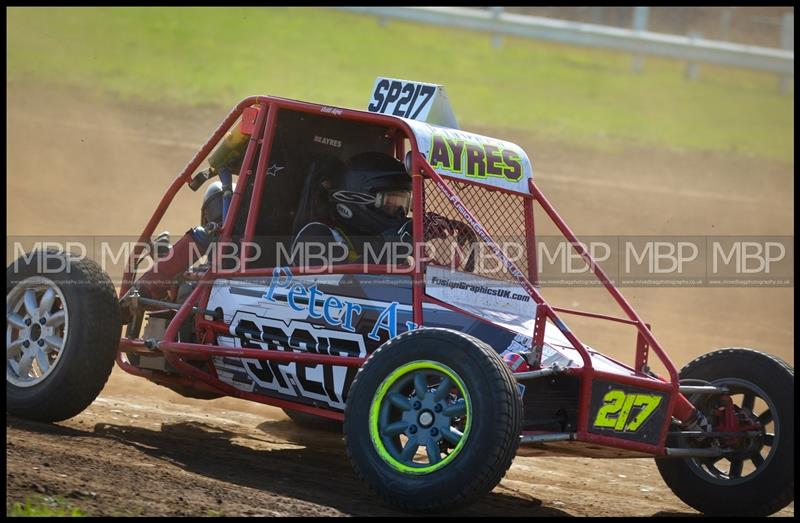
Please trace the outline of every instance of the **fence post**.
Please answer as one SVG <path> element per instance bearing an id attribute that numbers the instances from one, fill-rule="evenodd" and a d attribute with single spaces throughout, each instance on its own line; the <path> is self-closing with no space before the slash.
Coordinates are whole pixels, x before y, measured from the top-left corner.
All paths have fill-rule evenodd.
<path id="1" fill-rule="evenodd" d="M 636 31 L 645 31 L 647 27 L 648 15 L 649 7 L 634 7 L 633 16 L 633 29 Z M 644 57 L 640 54 L 634 54 L 632 64 L 632 71 L 638 73 L 642 71 L 644 62 Z"/>
<path id="2" fill-rule="evenodd" d="M 794 46 L 794 18 L 793 13 L 785 13 L 782 18 L 781 23 L 781 48 L 788 50 L 793 50 Z M 788 93 L 793 77 L 790 75 L 784 75 L 779 78 L 779 89 L 782 94 Z"/>
<path id="3" fill-rule="evenodd" d="M 605 19 L 604 12 L 605 7 L 591 6 L 590 9 L 592 23 L 600 25 L 604 23 Z"/>
<path id="4" fill-rule="evenodd" d="M 700 73 L 700 64 L 695 62 L 688 62 L 686 69 L 686 75 L 687 79 L 692 80 L 698 80 Z M 697 40 L 702 39 L 702 33 L 693 31 L 688 35 L 693 45 Z"/>
<path id="5" fill-rule="evenodd" d="M 503 10 L 503 6 L 494 6 L 490 8 L 492 15 L 492 19 L 497 22 Z M 502 36 L 495 32 L 492 36 L 492 47 L 496 49 L 501 47 L 502 43 Z"/>
<path id="6" fill-rule="evenodd" d="M 726 41 L 730 40 L 730 34 L 732 18 L 733 12 L 731 7 L 727 7 L 721 9 L 720 30 L 720 40 Z"/>

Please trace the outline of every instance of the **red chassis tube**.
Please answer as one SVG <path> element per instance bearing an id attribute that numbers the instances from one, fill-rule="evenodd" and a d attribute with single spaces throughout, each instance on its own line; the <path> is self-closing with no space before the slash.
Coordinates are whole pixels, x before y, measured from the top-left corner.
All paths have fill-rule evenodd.
<path id="1" fill-rule="evenodd" d="M 421 247 L 409 272 L 412 277 L 413 320 L 419 326 L 424 325 L 422 301 L 432 301 L 424 295 L 425 256 L 423 243 L 424 177 L 432 180 L 475 231 L 496 254 L 519 283 L 537 304 L 537 324 L 543 326 L 545 318 L 552 321 L 580 354 L 584 366 L 570 371 L 581 377 L 577 439 L 657 454 L 662 453 L 670 417 L 667 415 L 658 445 L 649 445 L 589 433 L 587 429 L 592 381 L 596 378 L 669 392 L 668 412 L 683 420 L 693 414 L 694 408 L 678 391 L 678 378 L 676 369 L 646 325 L 609 280 L 531 179 L 529 183 L 530 195 L 497 189 L 523 197 L 530 272 L 524 274 L 506 256 L 479 222 L 462 203 L 445 179 L 434 170 L 419 151 L 414 134 L 403 120 L 385 115 L 336 108 L 337 118 L 383 125 L 396 134 L 397 143 L 409 139 L 412 167 L 413 234 L 415 247 Z M 634 325 L 639 332 L 640 342 L 637 346 L 637 376 L 625 376 L 598 372 L 593 367 L 588 350 L 557 316 L 557 310 L 549 305 L 534 286 L 537 275 L 532 202 L 538 202 L 563 234 L 589 265 L 629 318 L 625 319 L 564 309 L 558 312 L 575 313 Z M 247 270 L 246 266 L 238 271 L 208 271 L 169 324 L 165 337 L 158 345 L 169 363 L 186 376 L 179 379 L 162 373 L 143 371 L 124 361 L 121 354 L 130 351 L 142 351 L 145 347 L 142 340 L 122 338 L 117 361 L 123 370 L 158 382 L 188 385 L 199 382 L 204 390 L 214 390 L 233 396 L 310 413 L 333 419 L 342 419 L 342 413 L 241 391 L 188 363 L 184 359 L 208 359 L 216 354 L 280 361 L 300 361 L 310 364 L 328 364 L 360 367 L 365 359 L 340 356 L 252 349 L 233 349 L 213 344 L 185 343 L 175 341 L 179 326 L 184 322 L 195 305 L 204 306 L 208 301 L 211 283 L 218 278 L 272 276 L 272 269 Z M 267 165 L 278 112 L 283 109 L 316 114 L 330 112 L 330 107 L 267 96 L 257 96 L 243 99 L 231 112 L 169 187 L 139 239 L 140 245 L 149 239 L 180 188 L 190 180 L 192 175 L 246 108 L 258 105 L 258 116 L 245 153 L 240 175 L 221 234 L 223 239 L 230 239 L 249 176 L 256 176 L 243 240 L 250 241 L 254 233 L 256 216 L 260 208 L 260 195 L 266 181 L 265 169 Z M 669 380 L 651 378 L 643 372 L 648 348 L 652 348 L 669 372 Z M 337 267 L 336 272 L 397 274 L 379 266 L 357 267 Z M 130 289 L 134 276 L 128 263 L 121 287 L 120 298 Z M 209 333 L 217 329 L 198 314 L 194 321 Z M 535 343 L 542 343 L 543 327 L 533 333 Z M 261 150 L 255 172 L 252 165 L 259 143 Z M 131 259 L 135 259 L 140 251 L 136 249 Z"/>

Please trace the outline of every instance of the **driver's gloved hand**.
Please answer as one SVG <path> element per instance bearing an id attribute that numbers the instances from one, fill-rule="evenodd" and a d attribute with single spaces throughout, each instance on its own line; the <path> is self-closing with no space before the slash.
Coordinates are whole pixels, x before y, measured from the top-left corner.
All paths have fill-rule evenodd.
<path id="1" fill-rule="evenodd" d="M 450 225 L 453 231 L 457 236 L 457 241 L 460 243 L 467 243 L 477 241 L 474 232 L 471 227 L 464 223 L 460 221 L 456 220 L 450 220 Z"/>
<path id="2" fill-rule="evenodd" d="M 423 226 L 424 236 L 426 240 L 435 239 L 441 239 L 454 234 L 453 223 L 455 222 L 435 212 L 425 212 L 423 216 Z"/>
<path id="3" fill-rule="evenodd" d="M 458 220 L 446 218 L 446 217 L 434 212 L 426 212 L 423 216 L 423 233 L 425 240 L 440 239 L 455 235 L 458 243 L 469 243 L 476 240 L 473 230 L 466 224 Z M 390 231 L 384 232 L 384 238 L 388 241 L 401 241 L 409 244 L 413 243 L 413 237 L 412 220 L 408 219 L 402 227 L 395 232 Z"/>

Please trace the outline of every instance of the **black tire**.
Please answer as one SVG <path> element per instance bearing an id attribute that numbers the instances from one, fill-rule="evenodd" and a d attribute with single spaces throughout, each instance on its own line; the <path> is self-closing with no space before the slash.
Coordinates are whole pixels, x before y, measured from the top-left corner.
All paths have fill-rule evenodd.
<path id="1" fill-rule="evenodd" d="M 306 413 L 291 409 L 284 408 L 283 411 L 293 422 L 302 427 L 308 429 L 337 433 L 341 434 L 343 429 L 343 425 L 341 421 L 331 419 Z"/>
<path id="2" fill-rule="evenodd" d="M 357 474 L 386 504 L 403 510 L 431 512 L 466 506 L 492 490 L 500 481 L 510 466 L 518 448 L 521 425 L 522 404 L 516 383 L 510 371 L 491 347 L 476 338 L 453 330 L 438 328 L 423 328 L 404 333 L 389 341 L 376 350 L 357 374 L 349 392 L 345 412 L 344 431 L 347 452 Z M 451 449 L 438 464 L 428 458 L 431 471 L 423 474 L 404 472 L 382 457 L 370 435 L 370 411 L 374 397 L 380 406 L 383 396 L 378 392 L 393 372 L 402 372 L 406 366 L 420 361 L 428 361 L 455 373 L 466 389 L 463 396 L 471 406 L 463 418 L 455 417 L 459 423 L 472 416 L 471 424 L 465 425 L 463 447 Z M 404 409 L 418 420 L 419 428 L 408 429 L 402 434 L 433 434 L 430 421 L 425 428 L 416 393 L 417 387 L 414 383 L 414 394 L 407 397 L 414 405 L 415 411 Z M 392 440 L 402 446 L 401 435 Z M 383 389 L 387 399 L 391 389 Z M 430 396 L 437 397 L 438 388 Z"/>
<path id="3" fill-rule="evenodd" d="M 7 268 L 7 313 L 12 304 L 8 303 L 16 289 L 26 278 L 43 277 L 53 282 L 66 301 L 68 327 L 58 357 L 49 373 L 32 386 L 19 386 L 12 383 L 12 378 L 21 380 L 19 368 L 15 375 L 11 365 L 7 362 L 7 413 L 29 419 L 47 422 L 60 421 L 77 415 L 93 402 L 102 389 L 111 372 L 118 349 L 121 331 L 120 310 L 114 286 L 109 278 L 94 261 L 53 250 L 48 250 L 21 257 Z M 64 308 L 59 296 L 53 306 Z M 22 331 L 12 331 L 12 335 L 22 337 Z M 26 308 L 21 315 L 29 314 Z M 45 270 L 38 272 L 37 267 Z"/>
<path id="4" fill-rule="evenodd" d="M 760 388 L 772 403 L 775 411 L 762 411 L 763 420 L 775 419 L 764 426 L 772 426 L 775 441 L 760 452 L 769 452 L 760 466 L 750 459 L 749 454 L 733 458 L 747 464 L 748 470 L 744 474 L 740 464 L 737 479 L 731 461 L 726 478 L 719 480 L 698 464 L 702 460 L 656 458 L 657 467 L 667 485 L 685 503 L 701 512 L 711 515 L 762 516 L 775 513 L 793 501 L 794 495 L 794 369 L 781 359 L 755 350 L 740 348 L 728 348 L 706 354 L 689 363 L 680 372 L 680 379 L 704 380 L 716 384 L 723 384 L 732 379 L 743 380 Z M 690 401 L 697 401 L 705 415 L 709 415 L 707 404 L 697 398 Z M 740 390 L 750 390 L 746 384 L 738 385 L 733 387 L 743 386 Z M 707 402 L 714 401 L 705 396 Z"/>

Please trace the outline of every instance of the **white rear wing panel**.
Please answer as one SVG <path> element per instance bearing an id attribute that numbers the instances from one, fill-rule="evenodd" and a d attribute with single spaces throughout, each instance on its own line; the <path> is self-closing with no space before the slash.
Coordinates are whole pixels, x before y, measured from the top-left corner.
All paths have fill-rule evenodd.
<path id="1" fill-rule="evenodd" d="M 407 122 L 413 131 L 420 151 L 439 174 L 524 194 L 530 194 L 528 180 L 532 179 L 532 164 L 522 148 L 510 142 L 459 130 L 455 116 L 443 86 L 429 83 L 379 77 L 375 82 L 367 111 L 398 117 Z"/>
<path id="2" fill-rule="evenodd" d="M 442 127 L 423 122 L 405 119 L 414 133 L 419 149 L 436 172 L 444 176 L 477 183 L 523 194 L 530 194 L 528 180 L 532 179 L 532 164 L 522 148 L 510 142 L 459 130 Z"/>

